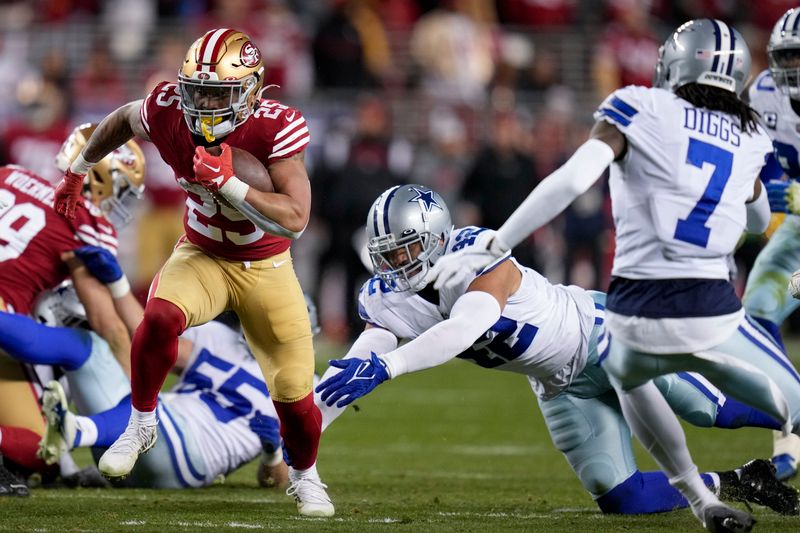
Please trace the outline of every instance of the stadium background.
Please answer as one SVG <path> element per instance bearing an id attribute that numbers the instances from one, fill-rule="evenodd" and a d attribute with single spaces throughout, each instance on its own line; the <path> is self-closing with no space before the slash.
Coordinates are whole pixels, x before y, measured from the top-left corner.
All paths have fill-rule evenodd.
<path id="1" fill-rule="evenodd" d="M 268 95 L 300 108 L 313 135 L 306 159 L 313 185 L 313 219 L 306 234 L 293 246 L 296 268 L 304 287 L 318 301 L 323 329 L 318 345 L 320 368 L 355 332 L 353 295 L 367 275 L 355 251 L 368 207 L 379 192 L 398 182 L 426 183 L 446 196 L 457 225 L 476 223 L 496 228 L 535 184 L 555 168 L 586 138 L 594 108 L 613 89 L 630 83 L 649 85 L 659 43 L 683 20 L 704 16 L 722 18 L 744 33 L 753 54 L 753 76 L 766 66 L 765 46 L 774 20 L 795 3 L 779 0 L 227 0 L 37 0 L 21 2 L 1 0 L 0 19 L 0 163 L 20 163 L 55 181 L 61 177 L 51 163 L 62 140 L 75 124 L 99 119 L 125 101 L 143 97 L 159 80 L 173 80 L 190 42 L 212 27 L 234 27 L 248 32 L 261 49 L 267 66 Z M 342 417 L 322 443 L 321 468 L 345 523 L 315 524 L 316 529 L 384 528 L 464 531 L 486 529 L 644 531 L 697 526 L 688 512 L 634 519 L 601 517 L 550 443 L 525 380 L 456 363 L 394 384 L 364 402 L 362 412 Z M 127 491 L 125 496 L 36 492 L 34 502 L 1 502 L 8 512 L 0 529 L 59 529 L 65 527 L 152 529 L 250 527 L 263 522 L 286 529 L 301 529 L 283 495 L 253 496 L 253 474 L 248 469 L 203 493 Z M 551 225 L 539 231 L 514 254 L 556 282 L 570 282 L 589 288 L 606 287 L 613 249 L 607 192 L 603 179 Z M 137 207 L 137 220 L 121 233 L 120 255 L 127 272 L 141 295 L 181 231 L 182 194 L 152 146 L 144 142 L 148 160 L 147 200 Z M 691 431 L 690 445 L 704 468 L 726 468 L 770 451 L 766 432 Z M 752 238 L 739 251 L 739 286 L 762 241 Z M 761 510 L 762 531 L 795 529 L 796 523 Z M 653 464 L 639 452 L 645 468 Z"/>

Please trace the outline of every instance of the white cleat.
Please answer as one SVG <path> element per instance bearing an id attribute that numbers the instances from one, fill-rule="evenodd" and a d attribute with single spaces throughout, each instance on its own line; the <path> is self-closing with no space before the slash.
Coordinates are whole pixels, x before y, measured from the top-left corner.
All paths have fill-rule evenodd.
<path id="1" fill-rule="evenodd" d="M 773 454 L 772 461 L 776 468 L 776 477 L 783 482 L 795 476 L 798 470 L 798 461 L 800 458 L 800 437 L 794 434 L 790 434 L 784 437 L 780 431 L 773 431 Z"/>
<path id="2" fill-rule="evenodd" d="M 326 491 L 327 486 L 321 480 L 316 472 L 300 474 L 294 469 L 289 467 L 289 487 L 286 492 L 286 494 L 295 498 L 299 514 L 303 516 L 314 517 L 332 517 L 335 512 L 334 506 Z"/>
<path id="3" fill-rule="evenodd" d="M 157 438 L 157 426 L 134 425 L 130 421 L 125 430 L 100 458 L 98 465 L 100 472 L 109 479 L 120 479 L 128 476 L 133 468 L 139 455 L 147 452 L 155 445 Z"/>
<path id="4" fill-rule="evenodd" d="M 68 410 L 68 403 L 63 389 L 58 381 L 51 381 L 45 386 L 42 401 L 42 410 L 46 420 L 45 434 L 39 444 L 37 455 L 48 464 L 55 464 L 63 454 L 70 450 L 75 439 L 77 427 L 75 415 Z"/>

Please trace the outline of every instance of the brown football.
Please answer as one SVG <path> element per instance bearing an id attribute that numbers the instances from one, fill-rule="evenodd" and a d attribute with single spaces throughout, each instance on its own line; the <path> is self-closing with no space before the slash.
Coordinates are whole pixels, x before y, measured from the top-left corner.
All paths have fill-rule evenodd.
<path id="1" fill-rule="evenodd" d="M 268 171 L 262 163 L 254 156 L 246 150 L 235 147 L 231 147 L 234 170 L 236 176 L 249 185 L 262 192 L 274 192 L 274 187 Z M 221 152 L 221 147 L 215 146 L 205 149 L 213 155 L 219 155 Z"/>

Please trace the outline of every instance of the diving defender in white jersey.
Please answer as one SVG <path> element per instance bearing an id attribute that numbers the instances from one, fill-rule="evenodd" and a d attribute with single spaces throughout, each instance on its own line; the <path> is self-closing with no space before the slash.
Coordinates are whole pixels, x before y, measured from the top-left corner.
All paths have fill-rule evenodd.
<path id="1" fill-rule="evenodd" d="M 789 201 L 800 189 L 797 181 L 800 176 L 800 75 L 800 8 L 788 10 L 775 24 L 768 45 L 769 69 L 760 73 L 749 88 L 749 104 L 760 114 L 762 126 L 772 140 L 773 152 L 760 177 L 767 187 L 772 212 L 788 213 L 759 255 L 749 275 L 743 302 L 746 312 L 772 333 L 776 340 L 782 344 L 779 328 L 785 319 L 800 306 L 800 301 L 793 298 L 787 288 L 794 270 L 800 267 L 800 218 L 795 210 L 800 208 L 797 201 Z M 795 474 L 800 458 L 800 437 L 791 435 L 782 439 L 776 436 L 773 461 L 778 469 L 778 478 L 785 479 Z"/>
<path id="2" fill-rule="evenodd" d="M 367 326 L 343 360 L 333 360 L 318 389 L 324 428 L 341 412 L 343 406 L 370 391 L 382 381 L 407 373 L 435 366 L 457 357 L 484 367 L 524 374 L 536 395 L 554 444 L 564 455 L 582 483 L 603 512 L 634 514 L 661 512 L 688 505 L 662 472 L 639 472 L 633 456 L 630 431 L 625 424 L 613 389 L 598 363 L 609 348 L 604 326 L 604 294 L 572 286 L 552 285 L 538 273 L 517 263 L 509 254 L 454 287 L 435 292 L 427 283 L 428 267 L 444 255 L 473 246 L 482 235 L 494 233 L 478 226 L 453 230 L 447 206 L 437 193 L 419 184 L 388 189 L 374 202 L 368 217 L 368 247 L 376 275 L 362 287 L 359 297 L 359 313 Z M 657 384 L 672 406 L 690 422 L 700 426 L 737 427 L 744 425 L 778 426 L 774 420 L 723 395 L 699 375 L 685 373 L 658 378 Z M 724 497 L 753 501 L 790 515 L 798 512 L 797 492 L 775 480 L 769 461 L 761 460 L 746 464 L 738 475 L 732 472 L 705 475 L 705 482 Z M 398 338 L 411 340 L 398 349 Z"/>
<path id="3" fill-rule="evenodd" d="M 626 87 L 611 94 L 599 107 L 591 136 L 564 165 L 540 183 L 482 251 L 455 257 L 440 266 L 438 285 L 443 286 L 465 274 L 461 268 L 479 268 L 555 216 L 599 178 L 611 164 L 610 188 L 616 232 L 616 250 L 607 303 L 607 327 L 612 335 L 611 350 L 603 365 L 617 390 L 627 422 L 679 490 L 687 497 L 696 516 L 712 531 L 749 531 L 754 523 L 750 514 L 725 507 L 706 487 L 690 457 L 680 425 L 652 380 L 663 373 L 691 370 L 700 372 L 726 393 L 784 422 L 784 432 L 800 431 L 800 376 L 768 332 L 745 314 L 730 282 L 726 258 L 732 253 L 743 230 L 761 234 L 768 225 L 770 210 L 758 177 L 773 146 L 757 122 L 757 114 L 739 98 L 749 75 L 750 53 L 740 33 L 719 20 L 701 19 L 683 24 L 664 42 L 656 69 L 655 88 Z"/>

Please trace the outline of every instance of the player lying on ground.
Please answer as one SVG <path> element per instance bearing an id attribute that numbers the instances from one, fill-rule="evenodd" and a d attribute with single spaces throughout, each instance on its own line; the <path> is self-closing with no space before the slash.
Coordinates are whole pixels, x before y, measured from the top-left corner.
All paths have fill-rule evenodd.
<path id="1" fill-rule="evenodd" d="M 490 368 L 514 372 L 526 376 L 538 400 L 554 444 L 562 453 L 603 512 L 632 514 L 662 512 L 688 505 L 662 472 L 639 472 L 634 461 L 630 431 L 625 423 L 614 392 L 598 363 L 608 352 L 609 344 L 604 325 L 604 294 L 572 286 L 552 285 L 535 271 L 519 264 L 508 254 L 455 287 L 435 291 L 427 282 L 429 268 L 443 255 L 475 246 L 481 236 L 493 233 L 483 228 L 470 227 L 453 230 L 447 206 L 438 194 L 424 186 L 412 185 L 390 188 L 375 201 L 367 219 L 368 245 L 376 276 L 363 285 L 359 297 L 359 312 L 367 326 L 343 360 L 333 360 L 317 390 L 328 407 L 323 408 L 323 428 L 341 412 L 341 407 L 368 393 L 383 381 L 410 372 L 437 366 L 456 357 Z M 659 387 L 673 408 L 694 425 L 732 428 L 745 426 L 780 427 L 774 420 L 723 395 L 700 376 L 687 373 L 660 377 Z M 704 481 L 724 498 L 746 500 L 768 506 L 784 514 L 798 513 L 797 492 L 776 480 L 767 460 L 751 462 L 736 471 L 704 474 Z M 398 338 L 412 340 L 398 349 Z"/>
<path id="2" fill-rule="evenodd" d="M 159 405 L 160 438 L 154 448 L 139 461 L 124 486 L 163 488 L 206 486 L 260 455 L 259 482 L 263 485 L 282 485 L 289 480 L 282 454 L 277 417 L 256 361 L 247 347 L 235 315 L 226 314 L 226 322 L 213 322 L 187 330 L 181 337 L 178 361 L 174 370 L 181 377 L 170 392 L 162 393 Z M 66 396 L 57 381 L 50 382 L 44 392 L 43 407 L 48 424 L 41 448 L 42 459 L 52 463 L 66 450 L 84 446 L 107 447 L 123 433 L 130 415 L 130 383 L 111 354 L 107 343 L 91 331 L 81 328 L 54 327 L 35 323 L 31 318 L 0 312 L 0 347 L 13 356 L 29 363 L 59 366 L 66 371 L 72 397 L 82 416 L 75 416 L 67 410 Z M 46 299 L 41 313 L 57 323 L 81 323 L 81 307 L 63 305 L 70 292 L 61 289 Z M 114 258 L 99 249 L 90 253 L 103 257 L 106 267 Z M 80 255 L 97 269 L 97 260 L 81 250 Z"/>
<path id="3" fill-rule="evenodd" d="M 746 315 L 731 283 L 728 261 L 743 231 L 763 233 L 771 215 L 759 178 L 773 147 L 758 121 L 758 114 L 739 98 L 750 72 L 750 54 L 742 35 L 722 21 L 701 18 L 682 25 L 664 42 L 656 68 L 654 88 L 626 87 L 615 91 L 601 104 L 591 136 L 564 165 L 540 183 L 491 240 L 476 248 L 476 252 L 441 264 L 440 285 L 445 285 L 496 256 L 557 215 L 611 166 L 610 189 L 616 232 L 613 278 L 608 292 L 607 323 L 614 342 L 604 366 L 619 396 L 625 416 L 636 435 L 688 500 L 696 517 L 711 531 L 750 531 L 754 523 L 750 514 L 727 507 L 704 484 L 686 446 L 684 431 L 652 381 L 664 373 L 692 370 L 700 372 L 731 396 L 751 404 L 781 422 L 784 434 L 800 432 L 800 376 L 782 349 L 765 329 Z"/>
<path id="4" fill-rule="evenodd" d="M 44 179 L 19 166 L 0 167 L 0 310 L 25 314 L 32 313 L 37 295 L 43 290 L 52 288 L 71 276 L 87 311 L 88 319 L 93 329 L 108 342 L 118 362 L 129 371 L 130 336 L 115 308 L 108 291 L 77 262 L 63 260 L 62 255 L 83 243 L 102 246 L 115 251 L 117 246 L 116 228 L 127 222 L 131 202 L 143 194 L 144 158 L 137 144 L 130 140 L 100 161 L 79 184 L 75 219 L 68 221 L 57 215 L 52 206 L 54 190 Z M 5 456 L 5 465 L 25 475 L 36 471 L 47 481 L 59 468 L 49 468 L 36 457 L 37 444 L 45 428 L 38 405 L 43 385 L 54 377 L 49 367 L 23 365 L 0 354 L 0 450 Z M 81 147 L 94 128 L 90 123 L 74 129 L 59 151 L 57 162 L 64 168 Z M 70 457 L 66 456 L 60 464 L 62 478 L 69 483 L 78 472 Z"/>

